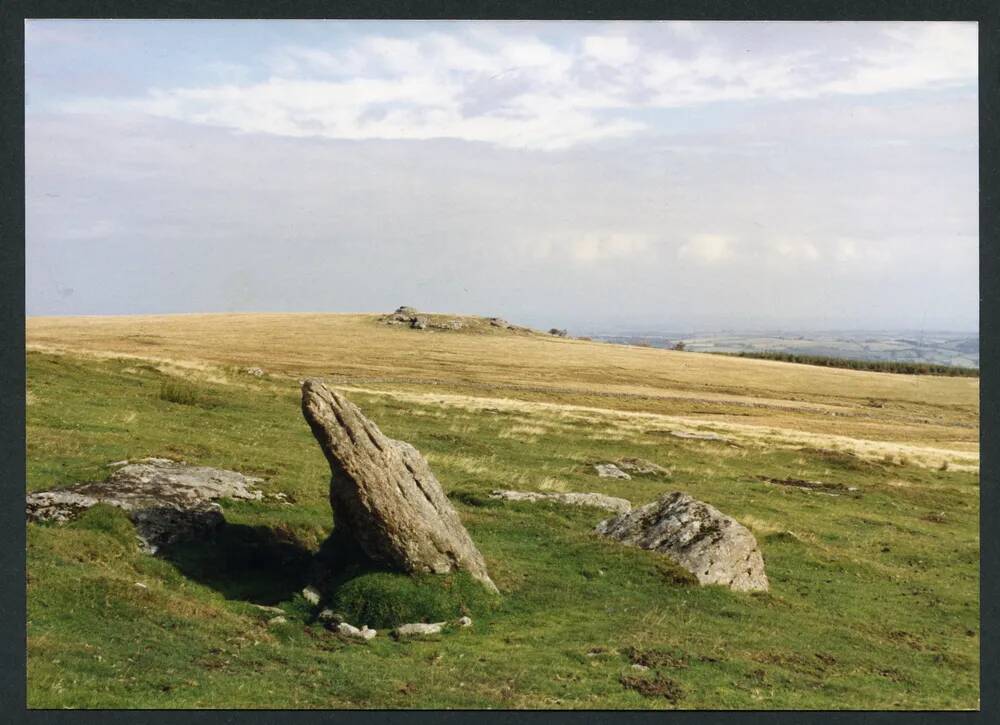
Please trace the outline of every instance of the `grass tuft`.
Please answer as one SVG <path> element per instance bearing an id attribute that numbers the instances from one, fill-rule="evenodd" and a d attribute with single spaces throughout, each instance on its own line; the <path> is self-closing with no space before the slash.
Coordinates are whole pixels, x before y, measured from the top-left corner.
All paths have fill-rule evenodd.
<path id="1" fill-rule="evenodd" d="M 347 621 L 358 626 L 367 625 L 374 628 L 390 628 L 404 623 L 452 620 L 465 615 L 476 615 L 492 610 L 498 599 L 487 592 L 482 585 L 467 574 L 459 573 L 444 575 L 425 574 L 413 575 L 382 571 L 361 573 L 347 573 L 329 588 L 331 607 L 345 616 Z"/>
<path id="2" fill-rule="evenodd" d="M 214 408 L 220 403 L 215 397 L 208 394 L 195 385 L 182 381 L 166 381 L 161 384 L 159 391 L 159 399 L 168 402 L 184 405 L 208 408 Z"/>

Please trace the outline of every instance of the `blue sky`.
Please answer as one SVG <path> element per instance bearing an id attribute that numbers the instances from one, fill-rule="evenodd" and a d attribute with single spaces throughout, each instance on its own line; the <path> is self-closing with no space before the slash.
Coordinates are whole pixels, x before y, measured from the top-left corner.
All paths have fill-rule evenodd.
<path id="1" fill-rule="evenodd" d="M 750 328 L 939 328 L 973 330 L 978 326 L 978 150 L 976 25 L 955 23 L 714 23 L 270 21 L 29 21 L 26 25 L 26 236 L 27 314 L 111 314 L 207 311 L 376 311 L 406 304 L 429 310 L 489 314 L 540 326 L 659 326 L 666 329 Z"/>

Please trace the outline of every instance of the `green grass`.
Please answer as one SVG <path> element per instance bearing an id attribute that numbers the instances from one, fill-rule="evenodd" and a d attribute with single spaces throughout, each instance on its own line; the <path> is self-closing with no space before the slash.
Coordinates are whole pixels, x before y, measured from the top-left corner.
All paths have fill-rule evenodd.
<path id="1" fill-rule="evenodd" d="M 475 624 L 427 640 L 349 642 L 319 626 L 299 591 L 314 578 L 315 556 L 331 530 L 327 465 L 302 418 L 296 381 L 249 379 L 231 386 L 175 378 L 132 360 L 96 361 L 33 353 L 28 355 L 28 490 L 105 478 L 109 461 L 160 455 L 262 476 L 264 494 L 283 492 L 293 501 L 223 502 L 227 524 L 213 539 L 180 545 L 156 557 L 138 552 L 131 525 L 121 512 L 101 506 L 69 525 L 28 525 L 28 701 L 32 708 L 636 708 L 973 709 L 979 699 L 978 475 L 862 460 L 843 452 L 820 449 L 786 450 L 671 438 L 650 430 L 615 437 L 602 422 L 560 418 L 552 413 L 447 408 L 355 393 L 349 395 L 390 436 L 410 441 L 424 453 L 485 557 L 500 600 L 482 600 L 458 577 L 427 582 L 374 573 L 338 582 L 326 593 L 370 626 L 400 616 L 436 619 L 468 611 Z M 660 556 L 605 541 L 592 532 L 604 512 L 552 504 L 500 503 L 487 496 L 492 488 L 540 489 L 543 485 L 622 496 L 642 505 L 669 490 L 684 490 L 750 526 L 762 547 L 772 591 L 750 595 L 696 585 Z M 669 469 L 670 476 L 637 476 L 630 481 L 598 479 L 587 463 L 641 457 Z M 829 496 L 759 481 L 759 476 L 815 480 L 859 488 L 857 496 Z M 187 386 L 212 406 L 178 403 L 162 396 L 165 383 Z M 288 622 L 274 627 L 255 604 L 283 606 Z"/>
<path id="2" fill-rule="evenodd" d="M 734 353 L 726 352 L 714 352 L 710 354 L 788 362 L 817 366 L 913 375 L 932 375 L 958 377 L 979 377 L 980 373 L 978 368 L 904 361 L 872 360 L 855 359 L 816 355 L 807 355 L 774 351 L 743 351 Z"/>
<path id="3" fill-rule="evenodd" d="M 322 588 L 330 607 L 348 622 L 363 622 L 374 628 L 385 629 L 410 622 L 433 622 L 457 619 L 462 616 L 489 612 L 496 607 L 495 597 L 487 592 L 483 586 L 466 574 L 459 573 L 441 576 L 426 574 L 411 576 L 405 574 L 385 571 L 371 572 L 349 572 Z"/>

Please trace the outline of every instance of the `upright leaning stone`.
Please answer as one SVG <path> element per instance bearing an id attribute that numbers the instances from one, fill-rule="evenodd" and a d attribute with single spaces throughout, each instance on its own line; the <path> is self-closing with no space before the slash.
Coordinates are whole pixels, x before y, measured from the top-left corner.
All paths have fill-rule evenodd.
<path id="1" fill-rule="evenodd" d="M 388 438 L 347 399 L 316 380 L 305 380 L 302 387 L 302 411 L 331 467 L 330 500 L 334 512 L 335 536 L 346 545 L 354 544 L 371 560 L 408 572 L 444 573 L 459 570 L 468 572 L 492 591 L 498 591 L 489 576 L 482 556 L 471 539 L 423 456 L 410 444 Z"/>

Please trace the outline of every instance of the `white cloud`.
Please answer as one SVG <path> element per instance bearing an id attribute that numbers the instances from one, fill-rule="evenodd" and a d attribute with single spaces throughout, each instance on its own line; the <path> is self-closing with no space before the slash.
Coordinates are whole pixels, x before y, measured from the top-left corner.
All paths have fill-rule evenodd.
<path id="1" fill-rule="evenodd" d="M 820 258 L 819 251 L 813 242 L 802 240 L 796 240 L 782 239 L 780 240 L 773 240 L 770 244 L 770 249 L 773 255 L 778 258 L 793 261 L 814 261 Z"/>
<path id="2" fill-rule="evenodd" d="M 630 24 L 558 44 L 524 32 L 503 32 L 496 26 L 467 26 L 453 32 L 433 32 L 406 38 L 364 34 L 336 50 L 291 45 L 271 52 L 266 59 L 270 79 L 250 82 L 233 65 L 217 65 L 231 82 L 152 89 L 144 96 L 128 99 L 90 98 L 64 103 L 63 110 L 114 113 L 121 110 L 257 133 L 349 139 L 413 139 L 452 138 L 493 143 L 504 147 L 556 150 L 590 142 L 633 135 L 648 127 L 636 111 L 692 106 L 727 100 L 784 100 L 938 87 L 974 82 L 977 72 L 976 24 L 950 23 L 886 23 L 863 27 L 866 42 L 850 43 L 852 24 L 789 24 L 777 32 L 751 24 L 658 23 L 639 32 Z M 690 46 L 684 51 L 665 37 Z M 747 36 L 729 37 L 736 27 Z"/>
<path id="3" fill-rule="evenodd" d="M 582 236 L 574 241 L 572 247 L 572 256 L 576 261 L 586 263 L 617 258 L 626 258 L 635 256 L 647 250 L 649 246 L 647 237 L 618 233 L 612 233 L 604 235 L 593 234 Z"/>
<path id="4" fill-rule="evenodd" d="M 646 253 L 650 248 L 650 241 L 648 236 L 641 234 L 621 232 L 584 232 L 576 233 L 551 234 L 532 239 L 522 245 L 522 251 L 526 251 L 537 260 L 570 260 L 581 265 L 587 265 L 597 262 L 605 262 L 618 259 L 623 260 L 638 257 Z"/>
<path id="5" fill-rule="evenodd" d="M 611 65 L 627 64 L 633 62 L 639 57 L 640 49 L 625 36 L 617 36 L 585 36 L 582 41 L 583 51 L 586 56 L 600 63 Z"/>
<path id="6" fill-rule="evenodd" d="M 714 264 L 730 260 L 734 255 L 734 239 L 730 236 L 715 234 L 699 234 L 692 237 L 678 249 L 678 258 L 683 260 L 690 259 L 705 264 Z"/>
<path id="7" fill-rule="evenodd" d="M 839 263 L 846 265 L 856 265 L 871 268 L 887 265 L 892 260 L 892 255 L 886 244 L 867 239 L 842 237 L 835 240 L 834 245 L 833 257 Z"/>

